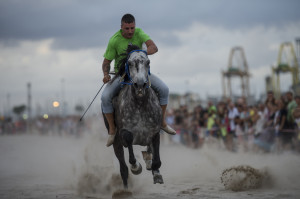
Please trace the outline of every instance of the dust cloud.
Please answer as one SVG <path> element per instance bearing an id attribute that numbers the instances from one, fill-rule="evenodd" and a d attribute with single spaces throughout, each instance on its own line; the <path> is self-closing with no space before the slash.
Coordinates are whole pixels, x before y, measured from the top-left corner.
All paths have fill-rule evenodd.
<path id="1" fill-rule="evenodd" d="M 141 152 L 146 148 L 138 146 L 134 147 L 136 157 L 143 167 L 143 172 L 135 177 L 129 170 L 129 191 L 133 198 L 254 198 L 300 198 L 300 161 L 299 154 L 288 153 L 280 154 L 234 153 L 224 150 L 222 146 L 218 144 L 205 145 L 200 149 L 191 149 L 171 142 L 168 135 L 162 135 L 161 152 L 162 166 L 160 170 L 164 180 L 164 185 L 153 184 L 152 172 L 145 170 L 145 164 Z M 48 198 L 112 198 L 113 194 L 118 195 L 118 190 L 122 190 L 122 183 L 119 173 L 119 164 L 114 155 L 113 148 L 105 146 L 106 133 L 100 130 L 95 133 L 90 133 L 81 138 L 52 136 L 29 135 L 1 136 L 0 141 L 0 198 Z M 236 182 L 240 182 L 248 175 L 248 181 L 244 179 L 245 185 L 240 187 L 236 187 Z M 125 150 L 126 160 L 128 164 L 128 151 Z M 225 180 L 227 184 L 224 186 Z"/>
<path id="2" fill-rule="evenodd" d="M 139 146 L 135 146 L 135 152 L 137 159 L 143 166 L 143 173 L 137 176 L 133 175 L 129 172 L 129 188 L 136 197 L 141 198 L 155 198 L 155 194 L 159 193 L 166 196 L 170 195 L 178 197 L 193 197 L 204 196 L 207 198 L 211 198 L 221 193 L 225 195 L 233 194 L 233 192 L 242 192 L 231 198 L 239 198 L 246 191 L 250 191 L 252 198 L 255 193 L 268 192 L 281 194 L 279 190 L 286 192 L 286 190 L 291 190 L 290 195 L 300 195 L 298 188 L 300 184 L 300 172 L 299 168 L 300 164 L 299 155 L 290 153 L 280 154 L 234 153 L 226 151 L 218 144 L 204 145 L 203 148 L 195 150 L 173 143 L 168 140 L 168 136 L 163 135 L 164 140 L 161 145 L 161 154 L 162 166 L 160 171 L 163 176 L 165 185 L 154 185 L 152 174 L 145 169 L 146 165 L 142 158 L 141 152 L 145 149 Z M 92 143 L 88 144 L 85 149 L 85 158 L 84 167 L 86 172 L 81 173 L 77 189 L 81 194 L 85 193 L 102 194 L 100 193 L 113 194 L 122 188 L 122 182 L 119 173 L 119 165 L 117 160 L 114 156 L 112 148 L 106 148 L 104 143 L 94 142 L 98 139 L 93 139 Z M 125 148 L 125 154 L 128 166 L 128 153 Z"/>
<path id="3" fill-rule="evenodd" d="M 243 191 L 251 189 L 256 189 L 261 188 L 265 186 L 272 187 L 272 182 L 271 177 L 268 172 L 267 170 L 261 171 L 250 166 L 246 165 L 241 165 L 239 166 L 233 167 L 226 169 L 222 172 L 221 179 L 222 184 L 224 185 L 225 189 L 229 189 L 233 191 Z"/>

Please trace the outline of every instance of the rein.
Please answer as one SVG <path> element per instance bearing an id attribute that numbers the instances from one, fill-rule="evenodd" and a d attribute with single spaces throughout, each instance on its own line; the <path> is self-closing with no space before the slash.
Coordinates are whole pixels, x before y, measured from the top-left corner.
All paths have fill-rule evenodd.
<path id="1" fill-rule="evenodd" d="M 127 59 L 125 65 L 125 72 L 121 78 L 120 81 L 122 85 L 133 85 L 133 81 L 130 75 L 128 60 L 130 56 L 133 52 L 141 52 L 145 53 L 146 56 L 147 54 L 148 53 L 144 50 L 135 50 L 131 51 L 127 56 Z M 149 67 L 148 74 L 148 79 L 147 77 L 148 81 L 146 83 L 150 82 L 149 83 L 149 86 L 148 84 L 147 88 L 151 87 L 151 84 L 149 76 L 150 74 L 151 76 L 150 69 Z M 126 82 L 125 80 L 125 76 L 126 74 L 129 79 L 129 82 Z"/>

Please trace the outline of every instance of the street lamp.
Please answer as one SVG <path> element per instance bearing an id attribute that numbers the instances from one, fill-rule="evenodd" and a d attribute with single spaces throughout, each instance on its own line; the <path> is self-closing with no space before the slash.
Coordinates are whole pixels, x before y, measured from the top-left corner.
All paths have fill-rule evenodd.
<path id="1" fill-rule="evenodd" d="M 58 101 L 54 101 L 53 103 L 53 107 L 56 108 L 57 108 L 61 105 L 60 104 Z"/>

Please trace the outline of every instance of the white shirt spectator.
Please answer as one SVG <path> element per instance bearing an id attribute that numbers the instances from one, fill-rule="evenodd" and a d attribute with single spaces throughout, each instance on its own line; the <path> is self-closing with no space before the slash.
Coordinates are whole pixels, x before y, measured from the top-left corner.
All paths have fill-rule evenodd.
<path id="1" fill-rule="evenodd" d="M 234 118 L 237 116 L 239 116 L 239 113 L 237 108 L 235 107 L 233 107 L 229 109 L 228 117 L 230 120 L 230 129 L 231 131 L 235 131 L 235 127 Z"/>

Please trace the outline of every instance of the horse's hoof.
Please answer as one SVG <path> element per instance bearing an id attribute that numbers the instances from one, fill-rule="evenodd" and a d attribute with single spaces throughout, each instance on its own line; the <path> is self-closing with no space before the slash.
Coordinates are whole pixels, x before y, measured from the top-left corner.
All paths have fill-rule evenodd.
<path id="1" fill-rule="evenodd" d="M 138 162 L 135 163 L 137 164 L 131 165 L 131 170 L 134 175 L 139 175 L 142 171 L 142 167 L 140 163 Z"/>
<path id="2" fill-rule="evenodd" d="M 153 172 L 153 176 L 154 184 L 159 183 L 159 184 L 163 184 L 164 183 L 163 180 L 162 175 L 158 172 Z"/>

